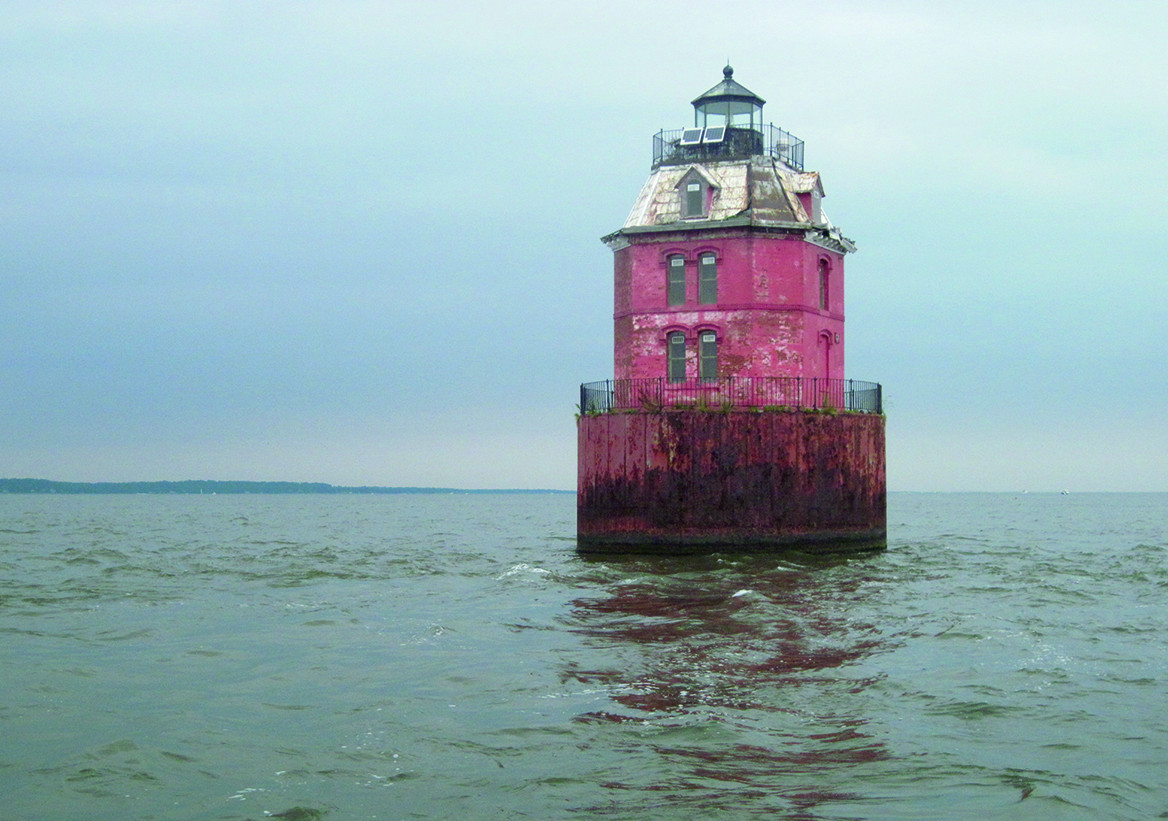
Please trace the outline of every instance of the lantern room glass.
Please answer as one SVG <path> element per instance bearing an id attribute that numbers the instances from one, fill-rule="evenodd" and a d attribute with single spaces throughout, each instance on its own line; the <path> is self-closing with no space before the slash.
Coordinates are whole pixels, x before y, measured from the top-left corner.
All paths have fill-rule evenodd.
<path id="1" fill-rule="evenodd" d="M 717 100 L 695 105 L 695 127 L 701 128 L 723 126 L 761 130 L 762 123 L 762 105 L 741 100 Z"/>

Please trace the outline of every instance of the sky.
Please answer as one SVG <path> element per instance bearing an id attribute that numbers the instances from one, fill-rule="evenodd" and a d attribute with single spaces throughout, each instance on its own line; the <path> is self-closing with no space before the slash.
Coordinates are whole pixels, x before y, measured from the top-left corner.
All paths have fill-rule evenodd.
<path id="1" fill-rule="evenodd" d="M 621 226 L 650 170 L 652 134 L 692 122 L 691 100 L 718 82 L 728 59 L 738 81 L 767 100 L 764 118 L 806 141 L 806 168 L 823 174 L 826 213 L 858 247 L 846 267 L 847 376 L 884 384 L 890 491 L 1168 491 L 1168 279 L 1164 260 L 1168 125 L 1168 7 L 1161 2 L 832 2 L 479 2 L 0 0 L 0 476 L 82 481 L 216 479 L 485 488 L 574 488 L 578 384 L 612 376 L 612 254 L 598 239 Z"/>

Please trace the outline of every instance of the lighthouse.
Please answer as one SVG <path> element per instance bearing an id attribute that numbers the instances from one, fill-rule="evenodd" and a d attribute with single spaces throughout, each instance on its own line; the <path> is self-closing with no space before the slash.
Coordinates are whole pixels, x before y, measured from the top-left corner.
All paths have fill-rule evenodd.
<path id="1" fill-rule="evenodd" d="M 764 100 L 738 82 L 726 65 L 721 82 L 693 100 L 693 126 L 658 132 L 653 139 L 652 170 L 623 226 L 602 239 L 614 253 L 614 378 L 581 385 L 578 427 L 578 547 L 582 552 L 669 553 L 795 549 L 823 552 L 881 549 L 886 541 L 884 422 L 881 385 L 845 377 L 844 261 L 857 247 L 829 220 L 821 204 L 826 193 L 818 172 L 804 170 L 804 142 L 763 119 Z"/>

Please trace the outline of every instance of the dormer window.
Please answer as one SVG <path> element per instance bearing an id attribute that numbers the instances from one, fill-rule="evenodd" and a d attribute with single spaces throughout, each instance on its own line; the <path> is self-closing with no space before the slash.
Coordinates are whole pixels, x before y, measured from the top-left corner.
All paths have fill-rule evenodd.
<path id="1" fill-rule="evenodd" d="M 711 180 L 696 167 L 691 167 L 678 184 L 677 189 L 680 199 L 680 219 L 699 219 L 707 217 L 716 187 Z"/>
<path id="2" fill-rule="evenodd" d="M 683 201 L 682 218 L 692 218 L 705 216 L 704 202 L 705 198 L 702 184 L 697 181 L 691 181 L 686 184 L 683 196 Z"/>

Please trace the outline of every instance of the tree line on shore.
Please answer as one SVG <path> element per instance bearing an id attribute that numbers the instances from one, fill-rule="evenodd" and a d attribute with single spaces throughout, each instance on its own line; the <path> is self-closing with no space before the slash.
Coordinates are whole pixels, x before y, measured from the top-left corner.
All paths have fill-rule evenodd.
<path id="1" fill-rule="evenodd" d="M 68 482 L 39 479 L 10 479 L 0 479 L 0 493 L 53 494 L 389 494 L 422 493 L 552 493 L 565 491 L 530 489 L 508 489 L 500 490 L 421 487 L 341 486 L 322 483 L 201 480 L 117 482 Z"/>

